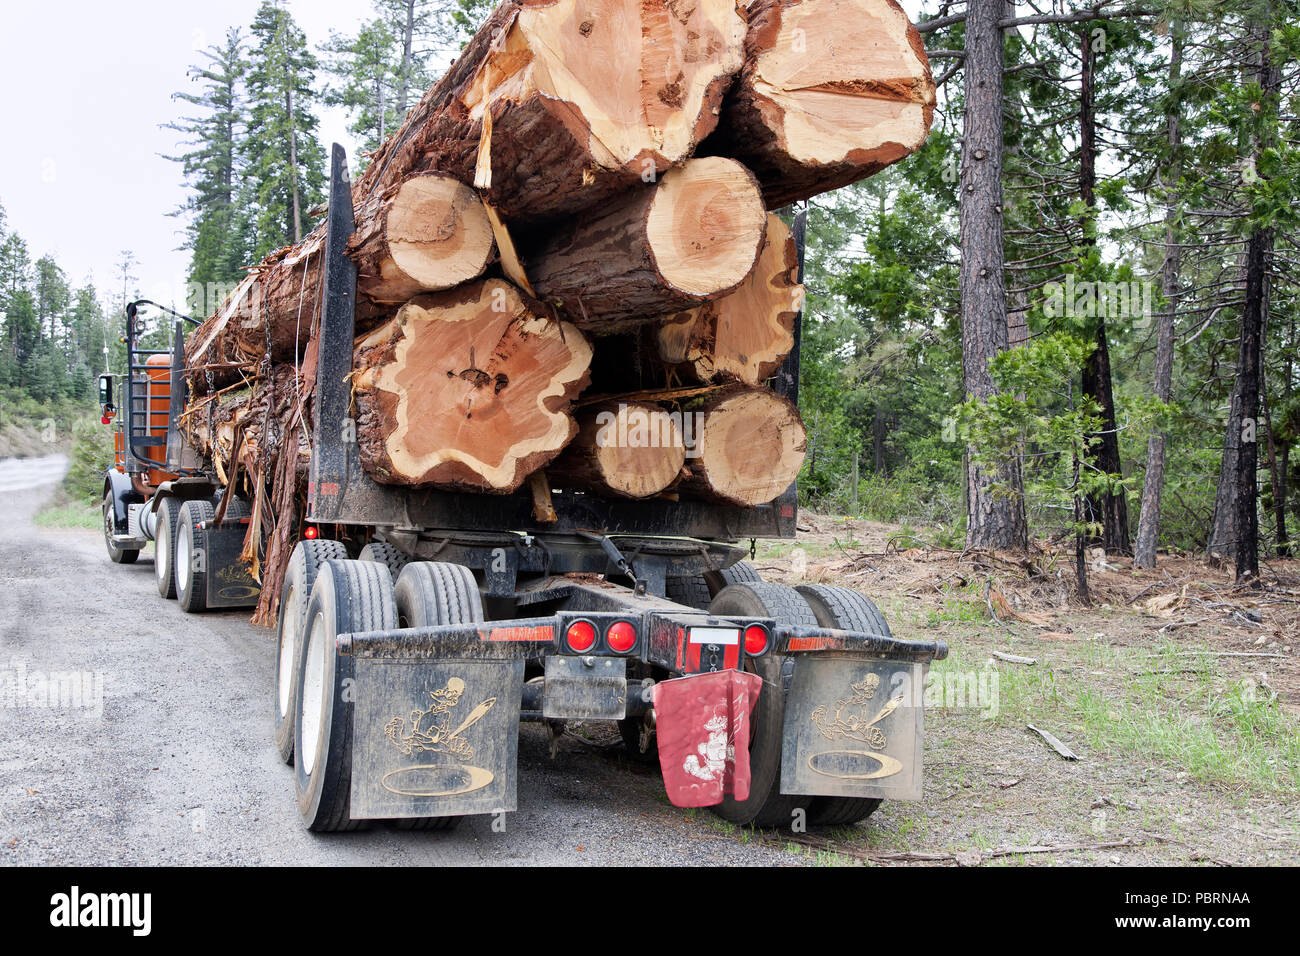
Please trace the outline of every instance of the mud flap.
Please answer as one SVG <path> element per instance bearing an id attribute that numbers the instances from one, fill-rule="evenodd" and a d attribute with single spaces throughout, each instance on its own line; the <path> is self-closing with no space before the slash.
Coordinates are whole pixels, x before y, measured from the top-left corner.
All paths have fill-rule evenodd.
<path id="1" fill-rule="evenodd" d="M 427 817 L 493 813 L 516 810 L 518 736 L 524 660 L 412 659 L 357 658 L 351 782 L 351 810 L 353 817 L 369 819 Z"/>
<path id="2" fill-rule="evenodd" d="M 207 569 L 206 582 L 206 605 L 209 609 L 254 607 L 258 602 L 261 587 L 245 563 L 239 560 L 247 531 L 246 525 L 236 523 L 220 527 L 209 527 L 205 532 Z"/>
<path id="3" fill-rule="evenodd" d="M 924 663 L 868 659 L 860 654 L 820 653 L 799 655 L 786 701 L 783 734 L 781 792 L 796 794 L 913 800 L 921 798 L 922 772 Z"/>

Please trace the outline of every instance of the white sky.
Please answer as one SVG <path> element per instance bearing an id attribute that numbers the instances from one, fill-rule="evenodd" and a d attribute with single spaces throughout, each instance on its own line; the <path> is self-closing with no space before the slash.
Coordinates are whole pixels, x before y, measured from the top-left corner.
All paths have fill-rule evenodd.
<path id="1" fill-rule="evenodd" d="M 24 237 L 34 259 L 51 253 L 77 286 L 92 278 L 103 293 L 120 295 L 115 272 L 122 250 L 131 249 L 140 264 L 133 270 L 140 292 L 165 304 L 183 303 L 189 252 L 180 250 L 182 220 L 168 217 L 185 199 L 180 166 L 162 157 L 179 152 L 178 134 L 159 126 L 182 115 L 189 105 L 171 100 L 174 91 L 199 89 L 187 79 L 187 68 L 202 61 L 198 51 L 221 41 L 228 26 L 250 24 L 260 0 L 196 3 L 191 0 L 69 0 L 49 6 L 30 0 L 0 1 L 0 202 L 8 216 L 8 228 Z M 315 49 L 333 30 L 349 33 L 374 13 L 369 0 L 290 0 L 287 6 Z M 338 140 L 353 153 L 344 114 L 336 110 L 322 114 L 319 134 L 324 146 Z M 922 0 L 904 0 L 903 6 L 914 19 Z"/>
<path id="2" fill-rule="evenodd" d="M 47 6 L 39 2 L 4 0 L 0 5 L 0 200 L 8 216 L 8 228 L 25 238 L 34 259 L 51 253 L 77 286 L 91 276 L 102 291 L 113 291 L 115 268 L 123 249 L 131 249 L 141 264 L 134 270 L 141 292 L 162 302 L 181 299 L 190 253 L 178 250 L 182 220 L 166 216 L 185 200 L 180 166 L 161 157 L 178 151 L 178 134 L 159 126 L 181 115 L 188 105 L 171 99 L 173 91 L 198 89 L 186 77 L 187 68 L 201 61 L 197 51 L 220 41 L 229 25 L 249 25 L 259 5 L 258 0 L 225 0 L 203 3 L 151 0 L 72 0 Z M 333 30 L 351 32 L 373 12 L 369 0 L 290 0 L 288 7 L 314 48 Z M 352 151 L 344 115 L 333 110 L 321 117 L 320 137 L 326 145 L 337 139 Z"/>

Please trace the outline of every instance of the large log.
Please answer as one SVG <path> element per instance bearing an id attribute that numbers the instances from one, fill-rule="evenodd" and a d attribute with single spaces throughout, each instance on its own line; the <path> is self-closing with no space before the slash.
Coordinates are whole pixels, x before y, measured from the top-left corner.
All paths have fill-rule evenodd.
<path id="1" fill-rule="evenodd" d="M 688 464 L 692 475 L 680 486 L 682 491 L 712 501 L 744 507 L 750 507 L 770 502 L 786 490 L 796 479 L 806 452 L 806 433 L 797 409 L 790 401 L 766 389 L 725 389 L 707 400 L 699 416 L 695 446 Z"/>
<path id="2" fill-rule="evenodd" d="M 732 0 L 693 0 L 689 3 L 655 3 L 642 0 L 506 0 L 490 16 L 443 79 L 428 92 L 395 135 L 377 153 L 357 189 L 366 197 L 421 170 L 440 169 L 483 188 L 485 199 L 508 220 L 530 220 L 569 214 L 607 199 L 647 176 L 660 174 L 691 156 L 699 142 L 715 128 L 722 95 L 743 62 L 745 25 Z"/>
<path id="3" fill-rule="evenodd" d="M 750 4 L 745 64 L 726 104 L 718 132 L 705 149 L 742 160 L 759 178 L 768 207 L 773 209 L 858 181 L 911 154 L 926 140 L 935 104 L 935 89 L 921 37 L 895 0 L 754 0 Z"/>
<path id="4" fill-rule="evenodd" d="M 772 375 L 793 347 L 793 327 L 803 300 L 803 287 L 798 281 L 798 255 L 791 230 L 777 214 L 768 213 L 765 246 L 750 277 L 735 292 L 664 321 L 650 330 L 660 361 L 698 382 L 731 381 L 758 386 Z"/>
<path id="5" fill-rule="evenodd" d="M 363 466 L 374 479 L 385 483 L 506 493 L 516 490 L 532 472 L 551 462 L 578 430 L 569 413 L 572 402 L 587 384 L 592 348 L 573 325 L 550 317 L 544 308 L 501 279 L 488 279 L 445 292 L 419 296 L 401 308 L 393 319 L 358 340 L 354 353 L 352 381 L 357 406 L 356 433 Z"/>
<path id="6" fill-rule="evenodd" d="M 412 177 L 384 195 L 375 212 L 364 206 L 359 226 L 348 245 L 348 253 L 358 267 L 358 293 L 376 307 L 402 305 L 421 292 L 447 290 L 480 276 L 492 261 L 495 249 L 491 224 L 478 196 L 471 188 L 445 173 L 431 172 Z"/>
<path id="7" fill-rule="evenodd" d="M 560 457 L 547 468 L 548 477 L 554 482 L 624 498 L 646 498 L 663 492 L 681 476 L 686 454 L 679 419 L 658 405 L 642 402 L 608 402 L 585 407 L 578 416 L 579 428 L 576 436 Z"/>
<path id="8" fill-rule="evenodd" d="M 377 318 L 389 318 L 395 309 L 422 291 L 443 291 L 480 276 L 491 261 L 495 247 L 487 214 L 473 190 L 443 173 L 417 175 L 355 210 L 356 226 L 347 251 L 358 265 L 358 295 L 355 313 L 359 331 L 372 328 Z M 185 348 L 191 383 L 196 392 L 208 391 L 208 371 L 213 373 L 212 384 L 220 386 L 237 379 L 240 371 L 259 366 L 268 354 L 272 364 L 300 361 L 316 317 L 325 236 L 318 230 L 297 247 L 287 247 L 272 254 L 241 283 L 216 314 L 191 333 Z"/>
<path id="9" fill-rule="evenodd" d="M 540 242 L 523 253 L 529 279 L 539 299 L 559 306 L 582 329 L 605 335 L 716 298 L 738 287 L 751 272 L 763 243 L 766 218 L 757 185 L 751 173 L 734 160 L 713 157 L 693 160 L 666 173 L 657 183 L 633 189 L 564 227 L 549 228 Z"/>
<path id="10" fill-rule="evenodd" d="M 292 366 L 281 365 L 244 385 L 228 388 L 193 400 L 177 422 L 191 445 L 212 463 L 217 477 L 222 483 L 237 480 L 239 492 L 248 496 L 254 488 L 257 475 L 265 469 L 285 438 L 287 413 L 297 399 L 299 380 Z M 310 452 L 304 436 L 297 434 L 298 448 L 295 469 L 298 487 L 305 488 Z"/>

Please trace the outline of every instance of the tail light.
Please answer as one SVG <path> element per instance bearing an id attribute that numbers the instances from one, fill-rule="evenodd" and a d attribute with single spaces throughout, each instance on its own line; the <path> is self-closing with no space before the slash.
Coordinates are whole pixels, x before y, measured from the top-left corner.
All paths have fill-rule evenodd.
<path id="1" fill-rule="evenodd" d="M 588 651 L 594 646 L 596 639 L 596 630 L 590 622 L 583 620 L 573 621 L 567 629 L 565 637 L 567 643 L 572 650 L 580 653 Z"/>
<path id="2" fill-rule="evenodd" d="M 625 653 L 631 650 L 636 643 L 636 630 L 631 623 L 624 621 L 618 621 L 611 625 L 606 633 L 606 639 L 610 649 L 617 653 Z"/>
<path id="3" fill-rule="evenodd" d="M 768 643 L 768 632 L 763 626 L 755 624 L 746 628 L 744 632 L 744 645 L 746 653 L 751 656 L 759 656 L 766 651 Z"/>
<path id="4" fill-rule="evenodd" d="M 319 535 L 319 531 L 317 527 L 313 526 L 307 526 L 303 533 L 304 538 L 311 540 L 317 539 Z"/>

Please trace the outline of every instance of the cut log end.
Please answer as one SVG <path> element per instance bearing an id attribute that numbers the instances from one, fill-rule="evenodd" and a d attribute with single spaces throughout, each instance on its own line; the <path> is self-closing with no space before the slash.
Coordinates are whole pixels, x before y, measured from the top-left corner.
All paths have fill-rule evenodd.
<path id="1" fill-rule="evenodd" d="M 723 124 L 731 140 L 727 151 L 748 163 L 760 177 L 769 209 L 862 179 L 916 151 L 927 137 L 935 104 L 935 86 L 919 35 L 895 0 L 757 0 L 751 6 L 746 65 Z"/>
<path id="2" fill-rule="evenodd" d="M 684 486 L 697 496 L 743 507 L 752 507 L 772 501 L 790 487 L 797 477 L 806 452 L 806 433 L 795 405 L 782 397 L 764 389 L 741 389 L 723 393 L 707 404 L 696 445 L 696 456 L 691 462 L 692 478 Z"/>
<path id="3" fill-rule="evenodd" d="M 721 157 L 701 158 L 666 173 L 650 207 L 646 233 L 658 270 L 667 283 L 684 294 L 703 297 L 715 294 L 720 289 L 732 289 L 746 278 L 753 266 L 766 221 L 763 205 L 752 175 L 740 163 Z"/>
<path id="4" fill-rule="evenodd" d="M 647 403 L 630 401 L 590 406 L 579 414 L 579 434 L 550 469 L 550 474 L 567 484 L 625 498 L 642 499 L 661 493 L 680 477 L 685 460 L 685 447 L 678 419 L 661 407 Z"/>
<path id="5" fill-rule="evenodd" d="M 803 287 L 797 282 L 798 266 L 797 251 L 790 228 L 775 214 L 768 214 L 765 246 L 750 277 L 734 293 L 664 321 L 654 330 L 655 346 L 664 364 L 686 367 L 691 377 L 701 382 L 732 381 L 757 386 L 773 374 L 793 347 L 793 324 L 802 305 Z"/>
<path id="6" fill-rule="evenodd" d="M 529 474 L 549 463 L 572 438 L 577 428 L 568 413 L 572 401 L 587 382 L 592 349 L 576 327 L 554 320 L 502 280 L 486 280 L 450 292 L 421 296 L 404 306 L 393 319 L 358 342 L 354 358 L 354 382 L 359 406 L 358 434 L 363 462 L 374 478 L 387 483 L 507 493 L 518 489 Z"/>

